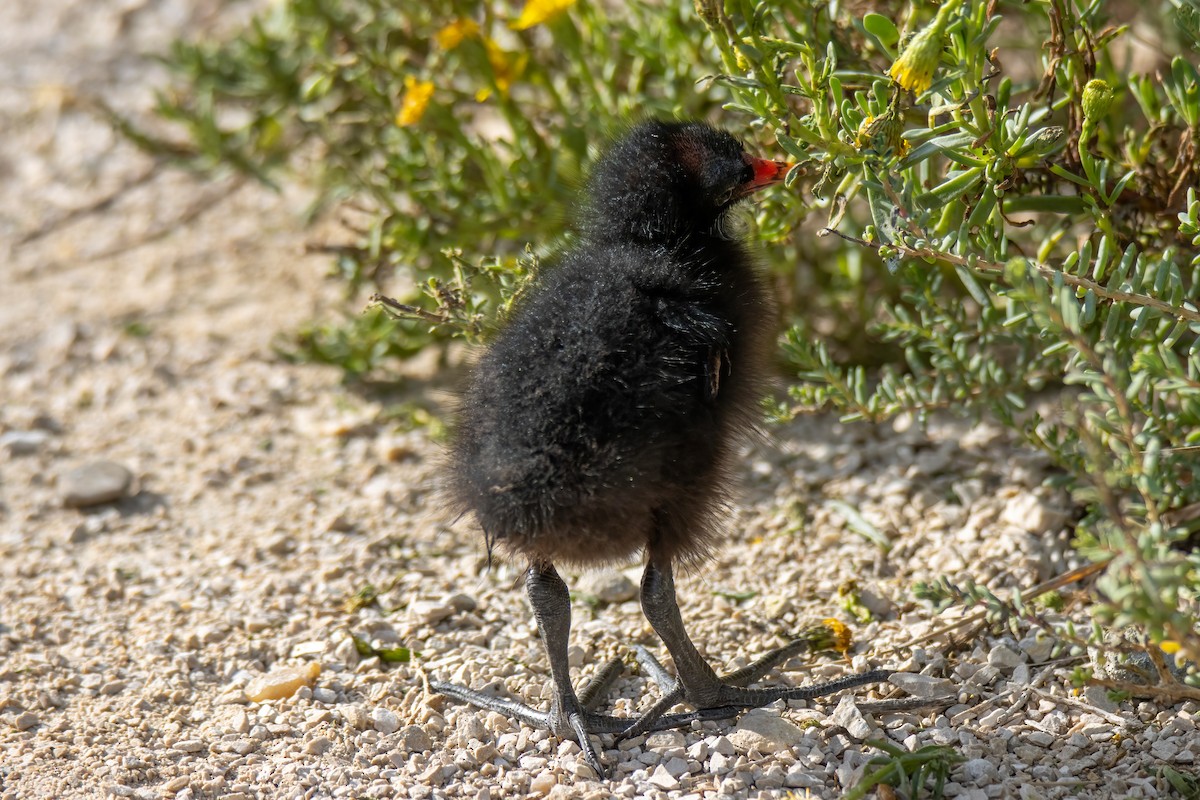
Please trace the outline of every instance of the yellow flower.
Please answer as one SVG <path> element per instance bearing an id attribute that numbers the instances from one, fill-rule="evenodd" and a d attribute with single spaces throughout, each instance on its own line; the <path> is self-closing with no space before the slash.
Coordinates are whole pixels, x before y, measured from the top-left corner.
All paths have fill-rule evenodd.
<path id="1" fill-rule="evenodd" d="M 413 125 L 420 121 L 425 112 L 433 93 L 434 86 L 432 82 L 419 80 L 410 75 L 405 77 L 405 90 L 400 104 L 400 108 L 395 117 L 395 124 L 399 127 L 405 127 Z"/>
<path id="2" fill-rule="evenodd" d="M 507 95 L 512 83 L 520 77 L 524 70 L 528 60 L 527 54 L 522 53 L 514 58 L 512 54 L 504 50 L 493 40 L 485 37 L 484 44 L 488 60 L 492 70 L 496 87 L 502 94 Z M 491 93 L 491 89 L 480 89 L 476 94 L 476 100 L 481 102 L 487 99 Z"/>
<path id="3" fill-rule="evenodd" d="M 528 0 L 518 18 L 510 23 L 509 27 L 514 30 L 524 30 L 548 21 L 564 12 L 574 4 L 575 0 Z"/>
<path id="4" fill-rule="evenodd" d="M 851 633 L 848 627 L 837 619 L 831 618 L 826 618 L 822 622 L 829 630 L 833 639 L 832 649 L 844 655 L 846 654 L 852 645 L 852 638 Z"/>
<path id="5" fill-rule="evenodd" d="M 908 43 L 904 50 L 892 65 L 888 73 L 901 87 L 918 95 L 925 91 L 931 86 L 933 75 L 939 64 L 944 45 L 945 31 L 949 24 L 952 11 L 960 4 L 955 0 L 950 0 L 940 8 L 936 17 L 931 23 L 916 34 Z"/>
<path id="6" fill-rule="evenodd" d="M 887 157 L 893 155 L 904 156 L 909 148 L 908 142 L 902 138 L 903 128 L 903 120 L 890 109 L 879 117 L 867 116 L 860 125 L 855 136 L 855 146 L 862 153 Z"/>
<path id="7" fill-rule="evenodd" d="M 814 651 L 821 650 L 833 650 L 845 655 L 852 646 L 852 638 L 849 628 L 841 622 L 832 618 L 824 619 L 821 624 L 813 626 L 801 632 L 799 637 L 807 642 Z"/>
<path id="8" fill-rule="evenodd" d="M 1181 646 L 1179 642 L 1172 640 L 1163 640 L 1159 645 L 1162 651 L 1167 654 L 1174 654 L 1180 652 Z"/>
<path id="9" fill-rule="evenodd" d="M 465 39 L 479 35 L 479 28 L 476 22 L 468 18 L 460 18 L 446 25 L 435 34 L 436 43 L 444 50 L 452 50 L 459 46 Z"/>

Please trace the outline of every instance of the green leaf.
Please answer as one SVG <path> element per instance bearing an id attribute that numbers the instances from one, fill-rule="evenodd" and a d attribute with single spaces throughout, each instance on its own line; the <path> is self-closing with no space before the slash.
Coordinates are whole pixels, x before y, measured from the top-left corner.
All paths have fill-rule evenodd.
<path id="1" fill-rule="evenodd" d="M 884 46 L 890 50 L 895 48 L 899 41 L 899 33 L 895 25 L 889 17 L 876 13 L 867 13 L 863 19 L 863 26 L 866 31 L 877 39 Z"/>
<path id="2" fill-rule="evenodd" d="M 855 509 L 844 501 L 836 500 L 828 500 L 827 504 L 841 515 L 851 530 L 870 541 L 886 552 L 891 549 L 891 542 L 885 535 L 872 525 Z"/>
<path id="3" fill-rule="evenodd" d="M 928 209 L 938 208 L 956 198 L 969 192 L 982 180 L 984 173 L 981 168 L 972 168 L 960 173 L 956 174 L 929 192 L 921 195 L 917 198 L 918 203 Z"/>
<path id="4" fill-rule="evenodd" d="M 990 305 L 990 299 L 986 291 L 979 282 L 972 270 L 963 265 L 955 265 L 955 270 L 961 281 L 964 287 L 975 301 L 981 306 L 986 307 Z"/>
<path id="5" fill-rule="evenodd" d="M 971 134 L 959 132 L 938 137 L 925 142 L 914 148 L 903 158 L 897 163 L 898 169 L 907 169 L 926 160 L 934 155 L 957 151 L 973 142 L 974 138 Z"/>

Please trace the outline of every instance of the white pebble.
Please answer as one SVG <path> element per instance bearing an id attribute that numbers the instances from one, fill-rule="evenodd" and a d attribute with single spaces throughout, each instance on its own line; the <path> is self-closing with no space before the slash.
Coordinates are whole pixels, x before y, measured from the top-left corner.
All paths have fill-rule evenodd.
<path id="1" fill-rule="evenodd" d="M 374 729 L 384 735 L 390 735 L 399 729 L 400 725 L 400 721 L 397 715 L 390 710 L 382 707 L 377 707 L 371 713 L 371 719 Z"/>

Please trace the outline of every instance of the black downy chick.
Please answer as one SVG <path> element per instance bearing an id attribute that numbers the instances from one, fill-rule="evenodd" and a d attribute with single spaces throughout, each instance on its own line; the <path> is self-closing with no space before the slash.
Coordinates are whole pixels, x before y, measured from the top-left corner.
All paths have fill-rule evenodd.
<path id="1" fill-rule="evenodd" d="M 487 544 L 528 563 L 526 588 L 547 652 L 557 695 L 548 713 L 450 684 L 432 684 L 441 693 L 576 738 L 594 770 L 603 771 L 588 733 L 638 732 L 685 724 L 695 718 L 721 718 L 783 698 L 806 698 L 883 679 L 878 671 L 816 688 L 742 689 L 804 646 L 795 642 L 736 675 L 720 678 L 696 650 L 684 629 L 674 593 L 673 564 L 697 562 L 712 549 L 717 536 L 718 507 L 727 500 L 735 450 L 753 428 L 765 382 L 774 318 L 771 298 L 744 243 L 726 234 L 728 210 L 755 191 L 782 181 L 788 164 L 750 157 L 734 137 L 700 123 L 649 122 L 634 127 L 599 160 L 589 182 L 581 240 L 558 264 L 537 279 L 480 362 L 462 402 L 451 462 L 454 498 L 483 528 Z M 638 656 L 663 688 L 663 699 L 637 721 L 596 714 L 589 710 L 621 665 L 612 663 L 578 696 L 569 681 L 567 655 L 570 612 L 568 589 L 552 565 L 592 566 L 624 561 L 642 549 L 648 558 L 640 592 L 644 612 L 673 658 L 679 679 L 673 679 L 643 647 Z M 695 714 L 662 715 L 682 698 L 700 710 Z"/>

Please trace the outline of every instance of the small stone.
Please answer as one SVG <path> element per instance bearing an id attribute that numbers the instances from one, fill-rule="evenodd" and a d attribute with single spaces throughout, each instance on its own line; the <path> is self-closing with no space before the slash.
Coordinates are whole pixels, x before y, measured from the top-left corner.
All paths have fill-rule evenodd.
<path id="1" fill-rule="evenodd" d="M 667 760 L 662 766 L 668 773 L 674 777 L 678 778 L 689 773 L 687 761 L 678 757 Z"/>
<path id="2" fill-rule="evenodd" d="M 189 775 L 182 775 L 176 777 L 165 784 L 163 788 L 166 793 L 174 794 L 179 792 L 190 784 L 191 778 Z"/>
<path id="3" fill-rule="evenodd" d="M 979 729 L 991 729 L 1000 726 L 1011 713 L 1009 709 L 1005 708 L 999 708 L 991 711 L 979 718 L 978 725 Z"/>
<path id="4" fill-rule="evenodd" d="M 1010 672 L 1020 664 L 1024 663 L 1024 655 L 1021 653 L 1012 649 L 1004 644 L 998 644 L 989 652 L 988 659 L 988 664 L 991 666 L 1001 670 Z"/>
<path id="5" fill-rule="evenodd" d="M 620 572 L 609 571 L 586 573 L 577 584 L 577 590 L 584 595 L 596 598 L 599 602 L 609 604 L 625 602 L 636 598 L 638 594 L 638 588 L 629 578 Z"/>
<path id="6" fill-rule="evenodd" d="M 824 781 L 817 775 L 813 774 L 813 768 L 808 766 L 801 762 L 796 762 L 789 767 L 784 779 L 784 787 L 791 788 L 818 789 L 824 786 Z"/>
<path id="7" fill-rule="evenodd" d="M 371 716 L 360 705 L 350 705 L 340 709 L 343 718 L 352 726 L 360 730 L 366 730 L 372 726 Z"/>
<path id="8" fill-rule="evenodd" d="M 713 754 L 709 761 L 709 770 L 712 774 L 720 776 L 728 773 L 731 769 L 734 761 L 733 757 L 718 752 Z"/>
<path id="9" fill-rule="evenodd" d="M 133 474 L 125 466 L 109 461 L 97 461 L 69 470 L 60 477 L 59 484 L 64 506 L 74 508 L 83 508 L 119 500 L 127 495 L 133 481 Z"/>
<path id="10" fill-rule="evenodd" d="M 255 751 L 259 744 L 257 740 L 245 738 L 236 740 L 232 744 L 231 749 L 236 753 L 243 756 Z"/>
<path id="11" fill-rule="evenodd" d="M 182 752 L 198 752 L 206 749 L 206 745 L 201 740 L 195 739 L 186 739 L 175 742 L 172 748 Z"/>
<path id="12" fill-rule="evenodd" d="M 353 637 L 347 636 L 334 648 L 334 655 L 337 660 L 349 667 L 353 667 L 359 663 L 360 657 Z"/>
<path id="13" fill-rule="evenodd" d="M 372 710 L 371 715 L 373 726 L 376 730 L 384 735 L 389 735 L 396 732 L 400 727 L 400 721 L 398 716 L 388 708 L 378 707 Z"/>
<path id="14" fill-rule="evenodd" d="M 1161 738 L 1150 744 L 1150 754 L 1159 761 L 1172 761 L 1180 751 L 1180 746 L 1175 740 Z"/>
<path id="15" fill-rule="evenodd" d="M 755 777 L 754 784 L 757 789 L 764 790 L 781 789 L 784 785 L 786 776 L 782 768 L 777 765 L 772 765 L 760 774 Z"/>
<path id="16" fill-rule="evenodd" d="M 327 532 L 349 533 L 355 529 L 355 524 L 353 518 L 346 513 L 342 512 L 333 517 L 326 525 Z"/>
<path id="17" fill-rule="evenodd" d="M 385 435 L 378 438 L 376 442 L 376 448 L 377 456 L 381 461 L 393 463 L 400 462 L 414 452 L 412 440 L 408 437 L 392 435 Z"/>
<path id="18" fill-rule="evenodd" d="M 291 657 L 296 658 L 300 658 L 323 654 L 327 648 L 327 643 L 323 640 L 311 640 L 296 643 L 292 648 L 290 652 Z"/>
<path id="19" fill-rule="evenodd" d="M 649 782 L 653 785 L 665 791 L 671 791 L 676 790 L 679 786 L 679 782 L 676 777 L 672 776 L 663 764 L 659 764 L 649 778 Z"/>
<path id="20" fill-rule="evenodd" d="M 35 454 L 43 448 L 50 438 L 50 434 L 43 430 L 32 430 L 28 431 L 10 431 L 0 435 L 0 446 L 8 451 L 9 455 L 15 457 Z"/>
<path id="21" fill-rule="evenodd" d="M 455 593 L 444 598 L 443 603 L 452 607 L 457 611 L 462 612 L 470 612 L 476 609 L 478 604 L 475 598 L 469 595 L 462 593 Z"/>
<path id="22" fill-rule="evenodd" d="M 323 687 L 313 688 L 313 700 L 325 704 L 332 704 L 336 702 L 337 698 L 336 692 L 331 689 Z"/>
<path id="23" fill-rule="evenodd" d="M 859 603 L 869 611 L 873 617 L 880 619 L 889 617 L 896 613 L 897 609 L 896 605 L 891 599 L 863 586 L 859 591 L 857 597 Z"/>
<path id="24" fill-rule="evenodd" d="M 420 725 L 409 725 L 404 727 L 400 734 L 400 744 L 405 748 L 411 752 L 423 752 L 432 749 L 432 742 L 427 732 Z"/>
<path id="25" fill-rule="evenodd" d="M 257 677 L 246 686 L 245 692 L 247 699 L 254 703 L 291 697 L 302 687 L 310 685 L 320 673 L 321 667 L 316 662 L 300 667 L 284 667 L 275 669 L 265 675 Z"/>
<path id="26" fill-rule="evenodd" d="M 524 755 L 518 760 L 520 768 L 528 772 L 539 772 L 545 769 L 549 763 L 547 758 L 537 755 Z"/>
<path id="27" fill-rule="evenodd" d="M 487 730 L 479 714 L 472 713 L 460 714 L 455 725 L 460 737 L 464 741 L 475 739 L 481 741 L 487 737 Z M 560 756 L 570 753 L 569 746 L 573 745 L 577 747 L 573 742 L 566 740 L 560 746 Z M 562 748 L 567 748 L 566 753 Z"/>
<path id="28" fill-rule="evenodd" d="M 305 745 L 304 749 L 306 753 L 314 755 L 319 755 L 327 751 L 333 744 L 332 740 L 325 736 L 317 736 L 312 739 Z"/>
<path id="29" fill-rule="evenodd" d="M 38 715 L 30 711 L 25 711 L 19 715 L 13 720 L 13 724 L 16 729 L 20 731 L 25 731 L 38 725 L 40 722 Z"/>
<path id="30" fill-rule="evenodd" d="M 831 717 L 831 723 L 845 728 L 849 735 L 858 740 L 864 740 L 872 735 L 872 726 L 863 715 L 856 705 L 852 696 L 848 695 L 842 697 Z"/>
<path id="31" fill-rule="evenodd" d="M 435 624 L 447 618 L 453 614 L 455 609 L 451 606 L 440 602 L 419 600 L 411 602 L 407 609 L 409 616 L 425 624 Z"/>
<path id="32" fill-rule="evenodd" d="M 67 537 L 67 543 L 74 545 L 81 544 L 87 540 L 91 534 L 91 529 L 88 523 L 88 520 L 84 520 L 75 525 L 70 533 Z"/>
<path id="33" fill-rule="evenodd" d="M 1083 689 L 1083 698 L 1090 704 L 1104 711 L 1111 712 L 1117 712 L 1120 706 L 1110 698 L 1108 688 L 1101 686 L 1088 686 Z"/>
<path id="34" fill-rule="evenodd" d="M 1051 638 L 1044 636 L 1030 636 L 1021 640 L 1018 645 L 1021 651 L 1025 653 L 1030 662 L 1037 664 L 1048 660 L 1052 654 L 1055 642 Z"/>
<path id="35" fill-rule="evenodd" d="M 986 488 L 982 480 L 976 478 L 956 482 L 951 485 L 951 490 L 958 498 L 962 506 L 969 507 L 984 495 Z"/>
<path id="36" fill-rule="evenodd" d="M 712 750 L 723 755 L 728 756 L 733 755 L 736 751 L 732 743 L 727 736 L 722 735 L 715 738 L 711 745 Z"/>
<path id="37" fill-rule="evenodd" d="M 925 698 L 932 698 L 955 694 L 957 690 L 953 682 L 946 679 L 915 673 L 894 673 L 887 679 L 890 683 L 916 697 Z"/>
<path id="38" fill-rule="evenodd" d="M 542 795 L 548 794 L 557 784 L 557 779 L 554 773 L 547 770 L 543 770 L 530 781 L 530 791 L 535 794 Z"/>
<path id="39" fill-rule="evenodd" d="M 668 730 L 650 734 L 645 741 L 645 748 L 648 750 L 663 751 L 683 748 L 686 744 L 686 738 L 683 733 L 677 730 Z"/>
<path id="40" fill-rule="evenodd" d="M 976 758 L 967 761 L 961 765 L 960 769 L 965 779 L 970 782 L 980 786 L 986 786 L 995 782 L 998 776 L 997 768 L 986 759 Z"/>
<path id="41" fill-rule="evenodd" d="M 229 730 L 235 733 L 241 734 L 245 734 L 250 730 L 249 717 L 242 708 L 237 708 L 230 719 Z"/>
<path id="42" fill-rule="evenodd" d="M 789 749 L 803 739 L 803 732 L 799 727 L 780 717 L 772 714 L 751 712 L 742 717 L 733 732 L 729 734 L 728 739 L 737 751 L 744 752 L 754 749 L 763 754 L 774 753 Z"/>
<path id="43" fill-rule="evenodd" d="M 786 614 L 794 610 L 791 596 L 787 595 L 771 594 L 763 598 L 762 603 L 762 609 L 764 616 L 769 619 L 776 620 L 780 619 Z"/>
<path id="44" fill-rule="evenodd" d="M 118 694 L 124 691 L 126 687 L 126 683 L 121 680 L 114 680 L 107 683 L 100 688 L 100 694 L 110 696 Z"/>
<path id="45" fill-rule="evenodd" d="M 1041 747 L 1048 747 L 1055 742 L 1055 737 L 1051 734 L 1044 731 L 1036 730 L 1028 732 L 1024 736 L 1025 740 L 1031 744 Z"/>
<path id="46" fill-rule="evenodd" d="M 1061 529 L 1069 519 L 1070 513 L 1068 509 L 1053 507 L 1036 495 L 1027 493 L 1019 495 L 1008 502 L 1001 516 L 1002 521 L 1033 534 L 1054 533 Z"/>

